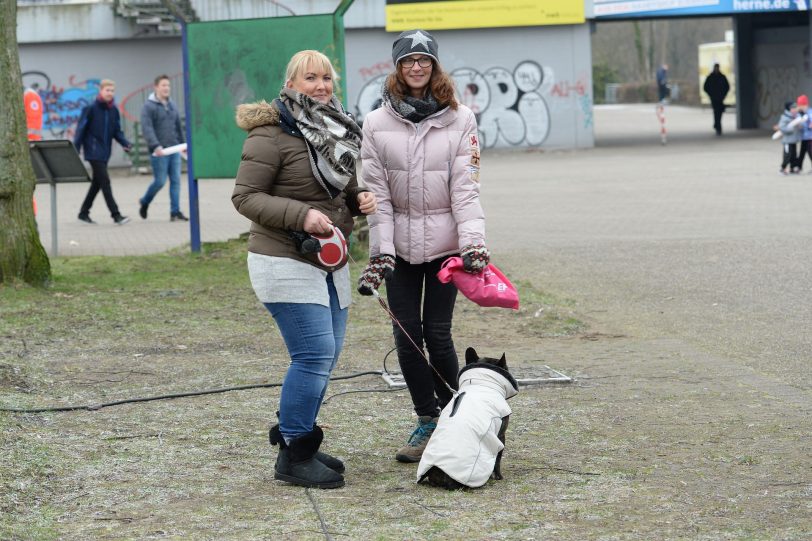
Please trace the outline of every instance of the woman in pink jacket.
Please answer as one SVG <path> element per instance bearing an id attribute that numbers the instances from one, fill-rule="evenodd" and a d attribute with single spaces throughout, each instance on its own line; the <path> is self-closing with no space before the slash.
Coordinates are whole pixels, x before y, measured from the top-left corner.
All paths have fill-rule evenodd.
<path id="1" fill-rule="evenodd" d="M 402 462 L 418 462 L 434 429 L 441 410 L 451 398 L 451 393 L 427 363 L 422 350 L 424 343 L 432 365 L 453 388 L 457 385 L 458 360 L 451 335 L 452 319 L 457 290 L 452 284 L 440 284 L 436 275 L 447 256 L 462 255 L 467 272 L 479 272 L 488 264 L 489 254 L 485 246 L 484 217 L 479 200 L 479 171 L 480 153 L 476 120 L 471 110 L 456 101 L 453 82 L 440 66 L 436 39 L 424 30 L 402 32 L 393 45 L 394 72 L 389 75 L 383 87 L 383 106 L 365 117 L 361 152 L 364 182 L 377 198 L 378 212 L 368 217 L 370 228 L 370 261 L 359 280 L 359 293 L 370 295 L 385 279 L 389 306 L 409 337 L 395 324 L 393 329 L 400 365 L 418 417 L 418 424 L 405 446 L 397 451 L 396 459 Z"/>

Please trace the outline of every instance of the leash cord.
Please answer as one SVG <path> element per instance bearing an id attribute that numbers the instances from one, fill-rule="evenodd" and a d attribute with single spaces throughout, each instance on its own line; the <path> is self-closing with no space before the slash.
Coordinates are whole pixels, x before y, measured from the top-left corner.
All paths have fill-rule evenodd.
<path id="1" fill-rule="evenodd" d="M 103 408 L 132 403 L 145 402 L 189 397 L 252 389 L 265 388 L 281 387 L 283 383 L 265 383 L 263 384 L 252 384 L 207 390 L 172 394 L 167 394 L 149 397 L 133 398 L 98 404 L 65 406 L 61 407 L 49 407 L 29 409 L 17 408 L 0 408 L 0 412 L 23 413 L 63 412 L 80 410 L 95 411 Z M 382 375 L 383 371 L 366 371 L 348 375 L 331 377 L 329 381 L 336 381 L 354 378 L 365 375 Z"/>
<path id="2" fill-rule="evenodd" d="M 453 397 L 457 395 L 458 391 L 451 387 L 442 375 L 430 361 L 423 352 L 422 348 L 418 346 L 412 338 L 392 312 L 377 290 L 373 289 L 373 294 L 376 298 L 383 309 L 401 330 L 428 365 L 434 372 L 451 393 Z"/>

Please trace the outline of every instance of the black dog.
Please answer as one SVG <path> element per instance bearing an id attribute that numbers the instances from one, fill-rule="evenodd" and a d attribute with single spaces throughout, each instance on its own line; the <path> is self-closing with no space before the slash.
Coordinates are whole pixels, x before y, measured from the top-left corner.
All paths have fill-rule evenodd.
<path id="1" fill-rule="evenodd" d="M 518 392 L 518 384 L 509 372 L 504 353 L 500 359 L 480 358 L 473 348 L 468 348 L 465 355 L 466 364 L 459 372 L 459 393 L 443 410 L 435 430 L 422 456 L 417 473 L 418 481 L 452 490 L 467 487 L 475 488 L 484 485 L 491 477 L 501 481 L 501 460 L 505 442 L 505 435 L 511 410 L 506 401 Z"/>

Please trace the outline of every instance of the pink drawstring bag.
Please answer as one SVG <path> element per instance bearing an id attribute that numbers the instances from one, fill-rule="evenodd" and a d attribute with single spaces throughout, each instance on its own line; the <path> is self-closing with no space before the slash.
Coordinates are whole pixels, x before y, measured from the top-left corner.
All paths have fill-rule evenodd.
<path id="1" fill-rule="evenodd" d="M 473 302 L 484 307 L 502 307 L 517 310 L 519 306 L 519 297 L 518 292 L 514 286 L 496 266 L 490 264 L 481 272 L 477 274 L 468 273 L 463 268 L 463 260 L 459 257 L 450 257 L 443 262 L 437 277 L 441 283 L 453 283 L 463 295 Z"/>

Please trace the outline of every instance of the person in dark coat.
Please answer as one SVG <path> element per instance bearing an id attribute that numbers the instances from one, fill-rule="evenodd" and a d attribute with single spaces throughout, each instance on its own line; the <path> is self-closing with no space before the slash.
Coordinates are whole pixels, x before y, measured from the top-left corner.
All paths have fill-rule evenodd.
<path id="1" fill-rule="evenodd" d="M 717 136 L 722 136 L 722 131 L 721 118 L 725 108 L 724 101 L 730 89 L 729 83 L 726 77 L 720 70 L 720 66 L 717 62 L 713 67 L 713 69 L 704 82 L 703 89 L 710 99 L 714 117 L 714 123 L 713 127 L 716 132 Z"/>
<path id="2" fill-rule="evenodd" d="M 668 83 L 668 70 L 669 68 L 667 64 L 662 64 L 656 73 L 656 80 L 658 91 L 658 101 L 663 102 L 669 98 L 670 94 L 670 89 Z"/>
<path id="3" fill-rule="evenodd" d="M 110 178 L 106 167 L 111 155 L 113 138 L 120 143 L 125 152 L 129 152 L 132 146 L 121 130 L 119 112 L 114 101 L 115 83 L 111 80 L 105 79 L 100 82 L 99 94 L 93 103 L 83 109 L 78 122 L 73 142 L 78 152 L 84 149 L 84 158 L 90 163 L 93 175 L 90 188 L 79 212 L 78 219 L 89 224 L 96 224 L 89 216 L 91 207 L 99 191 L 101 191 L 114 222 L 120 226 L 129 222 L 129 218 L 121 214 L 112 193 Z"/>

